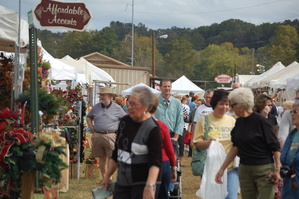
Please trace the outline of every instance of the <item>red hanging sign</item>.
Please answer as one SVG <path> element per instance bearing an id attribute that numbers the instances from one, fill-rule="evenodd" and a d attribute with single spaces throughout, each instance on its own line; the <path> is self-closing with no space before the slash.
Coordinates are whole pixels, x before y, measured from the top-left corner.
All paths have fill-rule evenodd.
<path id="1" fill-rule="evenodd" d="M 67 3 L 63 3 L 58 1 L 48 0 L 42 0 L 40 4 L 37 5 L 34 11 L 35 16 L 39 22 L 41 26 L 48 27 L 62 27 L 79 30 L 84 30 L 85 27 L 89 22 L 91 18 L 91 15 L 89 11 L 86 7 L 84 3 L 77 2 Z"/>
<path id="2" fill-rule="evenodd" d="M 230 84 L 232 81 L 233 80 L 232 76 L 225 74 L 221 74 L 219 75 L 214 78 L 214 79 L 216 83 L 221 84 Z"/>

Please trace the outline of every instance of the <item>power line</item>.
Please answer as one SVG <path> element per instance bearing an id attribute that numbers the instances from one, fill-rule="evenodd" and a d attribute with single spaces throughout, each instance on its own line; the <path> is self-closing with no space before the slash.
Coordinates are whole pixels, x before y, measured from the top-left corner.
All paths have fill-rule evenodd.
<path id="1" fill-rule="evenodd" d="M 184 12 L 186 13 L 182 12 L 137 12 L 135 13 L 152 14 L 176 14 L 174 15 L 183 14 L 181 15 L 197 14 L 218 13 L 231 11 L 245 9 L 256 7 L 264 6 L 266 5 L 278 3 L 284 1 L 282 0 L 277 0 L 279 1 L 265 3 L 249 6 L 235 8 L 229 9 L 219 10 L 213 11 L 209 10 L 211 11 L 192 12 Z"/>

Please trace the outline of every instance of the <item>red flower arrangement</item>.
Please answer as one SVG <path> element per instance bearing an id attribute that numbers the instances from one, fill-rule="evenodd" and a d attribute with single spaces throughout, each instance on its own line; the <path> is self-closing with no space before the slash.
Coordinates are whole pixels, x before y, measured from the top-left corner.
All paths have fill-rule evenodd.
<path id="1" fill-rule="evenodd" d="M 85 163 L 88 164 L 98 164 L 98 160 L 92 156 L 91 152 L 91 150 L 88 158 L 85 158 Z"/>

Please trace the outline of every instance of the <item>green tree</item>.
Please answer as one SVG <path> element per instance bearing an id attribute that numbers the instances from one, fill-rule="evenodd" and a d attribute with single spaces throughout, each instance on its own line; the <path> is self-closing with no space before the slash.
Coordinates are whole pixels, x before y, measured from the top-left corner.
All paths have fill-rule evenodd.
<path id="1" fill-rule="evenodd" d="M 119 42 L 117 39 L 118 37 L 113 29 L 109 27 L 106 27 L 101 30 L 102 31 L 94 30 L 90 31 L 90 33 L 92 36 L 92 46 L 89 48 L 93 49 L 93 51 L 99 52 L 108 56 L 111 56 L 112 53 L 114 48 L 118 48 L 119 46 Z"/>
<path id="2" fill-rule="evenodd" d="M 63 39 L 61 45 L 60 43 L 61 49 L 60 47 L 61 52 L 67 53 L 69 55 L 74 58 L 77 58 L 84 55 L 94 52 L 95 51 L 91 48 L 92 44 L 92 34 L 86 31 L 79 32 L 77 31 L 70 31 L 66 33 L 64 40 Z"/>
<path id="3" fill-rule="evenodd" d="M 152 64 L 152 39 L 148 37 L 144 36 L 139 36 L 135 33 L 134 40 L 134 66 L 149 67 L 151 68 Z M 114 58 L 124 62 L 130 65 L 131 63 L 131 49 L 132 51 L 131 44 L 131 37 L 129 37 L 121 42 L 120 46 L 122 47 L 120 48 L 115 48 L 112 55 Z M 155 49 L 155 53 L 156 65 L 161 63 L 162 56 L 157 49 L 155 45 L 154 47 Z"/>
<path id="4" fill-rule="evenodd" d="M 164 56 L 165 66 L 162 76 L 171 77 L 177 78 L 183 75 L 187 76 L 191 76 L 193 74 L 195 67 L 196 64 L 198 64 L 198 52 L 191 47 L 193 47 L 191 43 L 189 41 L 185 40 L 175 40 L 170 43 L 170 51 Z"/>
<path id="5" fill-rule="evenodd" d="M 200 51 L 200 62 L 194 74 L 201 80 L 205 80 L 210 81 L 214 79 L 214 77 L 220 74 L 227 74 L 233 76 L 234 74 L 235 67 L 240 65 L 241 61 L 239 54 L 239 49 L 234 47 L 232 43 L 227 42 L 220 45 L 216 45 L 214 44 L 210 45 L 206 48 L 204 50 Z M 202 70 L 205 69 L 205 71 Z"/>
<path id="6" fill-rule="evenodd" d="M 292 62 L 296 60 L 296 51 L 298 44 L 298 35 L 297 30 L 289 25 L 280 25 L 275 32 L 274 36 L 270 38 L 269 43 L 269 44 L 264 47 L 264 52 L 265 52 L 268 59 L 272 61 L 272 65 L 279 61 L 281 61 L 284 65 L 288 65 L 292 63 Z"/>

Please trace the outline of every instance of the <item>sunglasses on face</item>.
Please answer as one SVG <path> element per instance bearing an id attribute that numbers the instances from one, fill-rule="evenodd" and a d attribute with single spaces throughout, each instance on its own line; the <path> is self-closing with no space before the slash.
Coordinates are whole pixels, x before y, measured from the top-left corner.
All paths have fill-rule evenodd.
<path id="1" fill-rule="evenodd" d="M 230 107 L 233 108 L 235 108 L 233 107 L 239 103 L 233 103 L 235 104 L 230 104 Z"/>
<path id="2" fill-rule="evenodd" d="M 297 114 L 299 111 L 295 109 L 293 110 L 291 110 L 290 113 Z"/>

